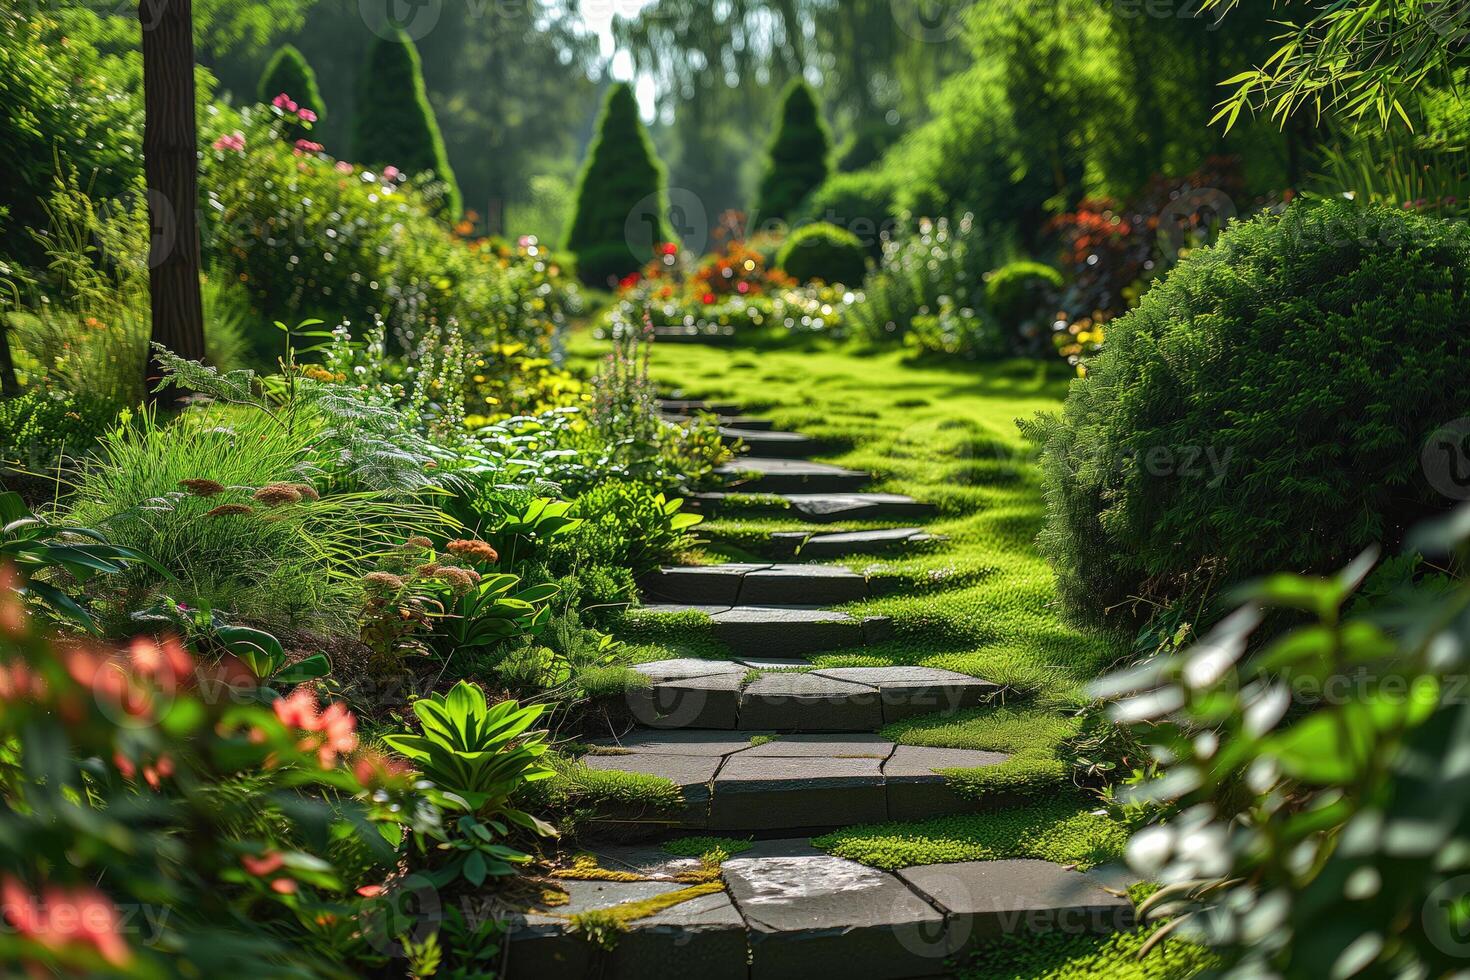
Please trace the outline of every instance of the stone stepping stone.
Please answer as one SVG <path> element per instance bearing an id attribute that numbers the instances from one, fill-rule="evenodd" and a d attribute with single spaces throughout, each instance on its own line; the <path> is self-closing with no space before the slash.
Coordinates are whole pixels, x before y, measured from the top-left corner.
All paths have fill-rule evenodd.
<path id="1" fill-rule="evenodd" d="M 812 672 L 816 676 L 867 685 L 879 689 L 882 721 L 886 724 L 919 715 L 938 713 L 950 714 L 986 703 L 1001 688 L 994 683 L 957 672 L 935 668 L 911 666 L 825 668 Z"/>
<path id="2" fill-rule="evenodd" d="M 714 637 L 728 647 L 735 656 L 799 656 L 882 641 L 892 628 L 888 617 L 872 617 L 860 620 L 846 613 L 816 608 L 800 607 L 740 605 L 734 606 L 660 603 L 645 606 L 628 612 L 633 617 L 665 615 L 696 612 L 707 616 L 712 621 Z"/>
<path id="3" fill-rule="evenodd" d="M 763 458 L 751 456 L 716 467 L 715 473 L 726 478 L 731 489 L 744 493 L 796 494 L 801 495 L 839 494 L 859 491 L 871 482 L 871 474 L 834 465 L 799 459 Z"/>
<path id="4" fill-rule="evenodd" d="M 741 411 L 740 406 L 731 403 L 713 402 L 700 399 L 681 399 L 661 398 L 658 403 L 661 412 L 665 414 L 688 416 L 697 413 L 707 413 L 719 416 L 738 416 Z"/>
<path id="5" fill-rule="evenodd" d="M 806 848 L 792 847 L 787 855 L 763 857 L 735 856 L 721 866 L 729 893 L 750 929 L 750 975 L 752 979 L 843 976 L 896 978 L 943 974 L 943 954 L 915 940 L 927 934 L 943 935 L 944 915 L 892 874 Z"/>
<path id="6" fill-rule="evenodd" d="M 1134 927 L 1134 907 L 1128 899 L 1104 889 L 1090 876 L 1038 859 L 1013 859 L 923 866 L 899 870 L 897 876 L 946 913 L 950 945 L 956 950 L 971 944 L 1019 932 L 1109 933 Z"/>
<path id="7" fill-rule="evenodd" d="M 919 715 L 952 713 L 985 704 L 1000 687 L 994 683 L 952 671 L 925 667 L 883 667 L 827 668 L 799 672 L 781 669 L 806 665 L 805 661 L 771 658 L 735 660 L 676 660 L 644 664 L 631 668 L 649 678 L 650 686 L 631 689 L 624 694 L 629 712 L 643 726 L 660 729 L 713 729 L 752 732 L 781 731 L 808 732 L 870 732 L 885 724 Z M 771 671 L 745 684 L 751 669 Z"/>
<path id="8" fill-rule="evenodd" d="M 594 850 L 602 868 L 632 870 L 654 881 L 554 881 L 568 892 L 569 903 L 558 906 L 539 904 L 509 915 L 507 974 L 510 978 L 602 975 L 620 978 L 748 977 L 769 980 L 823 976 L 914 978 L 948 975 L 945 960 L 999 936 L 1037 933 L 1103 934 L 1135 926 L 1132 903 L 1086 874 L 1032 858 L 919 866 L 888 872 L 820 852 L 802 838 L 763 840 L 722 863 L 726 891 L 696 898 L 644 919 L 631 921 L 611 951 L 601 951 L 569 929 L 570 915 L 663 896 L 683 886 L 668 879 L 696 864 L 649 847 L 606 847 Z"/>
<path id="9" fill-rule="evenodd" d="M 950 789 L 936 769 L 985 767 L 1002 763 L 1008 756 L 993 752 L 899 746 L 874 734 L 787 734 L 759 745 L 739 746 L 722 732 L 704 734 L 648 732 L 597 745 L 582 761 L 597 770 L 641 773 L 669 779 L 681 787 L 687 806 L 678 814 L 648 814 L 613 810 L 600 819 L 604 824 L 655 823 L 671 827 L 727 832 L 816 831 L 847 825 L 975 811 L 983 802 L 964 799 Z M 655 743 L 666 735 L 683 736 L 660 746 Z"/>
<path id="10" fill-rule="evenodd" d="M 746 963 L 748 938 L 745 923 L 727 892 L 698 896 L 645 918 L 630 920 L 610 951 L 601 949 L 568 928 L 571 915 L 646 900 L 689 887 L 684 884 L 662 881 L 585 881 L 558 879 L 553 884 L 567 892 L 570 901 L 562 905 L 538 905 L 508 917 L 510 947 L 504 965 L 508 979 L 601 976 L 617 980 L 645 980 L 673 976 L 689 971 L 705 980 L 745 980 L 748 976 Z"/>
<path id="11" fill-rule="evenodd" d="M 754 416 L 730 415 L 722 415 L 717 417 L 719 425 L 722 429 L 733 430 L 743 435 L 750 432 L 774 431 L 774 423 L 771 419 Z M 686 414 L 676 414 L 664 413 L 663 417 L 669 421 L 679 423 L 686 423 L 694 417 Z"/>
<path id="12" fill-rule="evenodd" d="M 899 528 L 809 535 L 803 532 L 778 532 L 771 535 L 770 542 L 773 552 L 786 556 L 814 559 L 827 559 L 855 555 L 875 555 L 886 554 L 899 549 L 925 544 L 939 539 L 920 528 Z"/>
<path id="13" fill-rule="evenodd" d="M 824 447 L 819 441 L 800 433 L 771 430 L 757 431 L 736 428 L 728 425 L 720 425 L 720 435 L 727 441 L 740 440 L 748 447 L 752 455 L 767 459 L 803 459 L 821 452 Z"/>
<path id="14" fill-rule="evenodd" d="M 696 604 L 819 605 L 838 604 L 868 598 L 871 594 L 866 577 L 844 568 L 820 565 L 732 563 L 720 565 L 665 567 L 643 578 L 640 583 L 645 597 L 659 602 Z"/>

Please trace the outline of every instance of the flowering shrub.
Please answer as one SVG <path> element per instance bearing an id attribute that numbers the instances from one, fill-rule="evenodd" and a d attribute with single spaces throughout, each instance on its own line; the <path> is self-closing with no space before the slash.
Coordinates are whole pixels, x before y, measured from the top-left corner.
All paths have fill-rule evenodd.
<path id="1" fill-rule="evenodd" d="M 863 284 L 863 295 L 848 317 L 855 333 L 870 340 L 902 339 L 918 316 L 940 316 L 943 303 L 969 321 L 981 316 L 985 306 L 983 277 L 990 267 L 991 251 L 973 215 L 967 214 L 956 221 L 920 219 L 914 226 L 901 229 L 885 244 L 882 259 Z M 945 330 L 926 331 L 925 337 L 944 337 Z"/>

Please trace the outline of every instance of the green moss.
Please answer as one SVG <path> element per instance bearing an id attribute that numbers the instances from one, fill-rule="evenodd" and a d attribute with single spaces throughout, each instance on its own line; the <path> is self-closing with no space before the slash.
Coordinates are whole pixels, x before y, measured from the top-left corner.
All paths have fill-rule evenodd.
<path id="1" fill-rule="evenodd" d="M 968 956 L 952 974 L 960 980 L 1079 980 L 1103 977 L 1113 980 L 1186 980 L 1218 965 L 1219 958 L 1205 947 L 1173 938 L 1161 941 L 1141 958 L 1137 955 L 1161 925 L 1144 929 L 1104 936 L 1058 932 L 1018 934 L 987 943 Z"/>
<path id="2" fill-rule="evenodd" d="M 714 857 L 718 863 L 754 847 L 751 840 L 704 836 L 692 836 L 669 841 L 662 845 L 663 849 L 672 855 L 684 857 L 707 858 Z"/>
<path id="3" fill-rule="evenodd" d="M 571 921 L 573 930 L 580 933 L 590 942 L 604 949 L 614 948 L 619 933 L 625 930 L 628 923 L 651 916 L 687 901 L 724 890 L 721 882 L 707 882 L 633 902 L 629 902 L 603 909 L 595 909 L 573 915 Z"/>
<path id="4" fill-rule="evenodd" d="M 552 778 L 529 784 L 526 792 L 536 806 L 569 814 L 575 820 L 608 808 L 636 808 L 652 813 L 677 811 L 683 804 L 682 792 L 677 784 L 663 777 L 615 770 L 594 770 L 573 759 L 555 753 L 546 759 L 555 773 Z"/>
<path id="5" fill-rule="evenodd" d="M 1075 797 L 1055 798 L 1008 810 L 989 813 L 948 816 L 917 822 L 893 822 L 848 828 L 812 840 L 814 845 L 833 854 L 880 868 L 892 869 L 925 864 L 1026 857 L 1089 868 L 1121 857 L 1128 835 L 1126 828 L 1105 815 L 1081 810 L 1082 803 Z"/>
<path id="6" fill-rule="evenodd" d="M 881 730 L 882 736 L 900 744 L 934 747 L 982 750 L 1020 754 L 1051 754 L 1067 739 L 1077 734 L 1081 724 L 1078 719 L 1062 717 L 1047 711 L 1001 708 L 979 708 L 947 716 L 922 716 L 890 724 Z"/>

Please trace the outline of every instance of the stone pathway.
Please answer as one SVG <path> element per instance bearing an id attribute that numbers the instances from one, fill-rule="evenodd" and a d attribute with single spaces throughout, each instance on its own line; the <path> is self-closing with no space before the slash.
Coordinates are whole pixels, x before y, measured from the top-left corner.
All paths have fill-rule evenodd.
<path id="1" fill-rule="evenodd" d="M 979 941 L 1019 931 L 1107 931 L 1131 926 L 1133 909 L 1124 892 L 1094 877 L 1036 859 L 973 862 L 881 871 L 818 851 L 807 842 L 811 834 L 854 824 L 926 818 L 1008 805 L 1015 800 L 961 798 L 946 781 L 945 770 L 994 767 L 1008 758 L 1003 753 L 897 745 L 876 733 L 886 724 L 920 715 L 950 714 L 988 704 L 1001 690 L 988 681 L 946 670 L 906 666 L 816 668 L 812 654 L 879 643 L 889 637 L 890 621 L 828 608 L 873 597 L 874 582 L 844 568 L 792 562 L 881 553 L 937 540 L 918 526 L 874 531 L 781 532 L 769 538 L 772 561 L 661 569 L 641 582 L 647 602 L 635 615 L 698 614 L 729 651 L 728 659 L 673 659 L 636 666 L 650 684 L 627 695 L 633 730 L 591 745 L 582 762 L 591 769 L 646 774 L 670 779 L 682 789 L 681 811 L 646 812 L 632 805 L 600 813 L 596 825 L 609 837 L 711 835 L 766 838 L 715 867 L 650 846 L 594 847 L 593 857 L 555 875 L 567 902 L 526 908 L 512 923 L 507 966 L 510 977 L 773 978 L 843 975 L 855 978 L 941 977 L 947 960 Z M 721 416 L 722 432 L 767 455 L 745 456 L 723 468 L 732 494 L 779 494 L 793 514 L 813 524 L 928 515 L 933 509 L 908 497 L 866 491 L 870 474 L 800 458 L 818 445 L 801 434 L 774 432 L 732 406 L 668 400 L 662 408 L 673 416 L 707 410 Z M 696 502 L 706 513 L 720 510 L 727 494 L 700 494 Z M 614 922 L 602 946 L 587 934 Z"/>

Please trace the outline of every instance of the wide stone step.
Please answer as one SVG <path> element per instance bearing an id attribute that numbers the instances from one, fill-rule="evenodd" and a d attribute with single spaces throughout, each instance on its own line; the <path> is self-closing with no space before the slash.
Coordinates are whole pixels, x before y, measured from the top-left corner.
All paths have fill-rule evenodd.
<path id="1" fill-rule="evenodd" d="M 768 459 L 803 459 L 823 451 L 824 444 L 801 433 L 778 431 L 752 431 L 721 424 L 719 432 L 726 441 L 742 440 L 753 456 Z"/>
<path id="2" fill-rule="evenodd" d="M 962 797 L 949 787 L 939 770 L 984 768 L 1002 763 L 1009 757 L 996 752 L 897 745 L 874 734 L 790 734 L 759 744 L 728 732 L 691 730 L 670 732 L 638 730 L 615 744 L 598 745 L 581 760 L 592 769 L 648 774 L 669 779 L 679 785 L 685 802 L 681 812 L 607 811 L 597 821 L 607 827 L 626 824 L 728 832 L 815 831 L 862 823 L 915 819 L 976 810 L 982 803 Z M 998 795 L 990 805 L 1007 805 L 1018 801 Z"/>
<path id="3" fill-rule="evenodd" d="M 656 847 L 610 846 L 590 849 L 598 869 L 628 880 L 548 878 L 540 882 L 543 898 L 509 917 L 506 969 L 509 979 L 604 976 L 616 980 L 782 980 L 807 977 L 912 978 L 948 975 L 945 960 L 1001 936 L 1064 932 L 1105 934 L 1134 927 L 1132 902 L 1105 878 L 1032 858 L 920 866 L 889 872 L 823 853 L 799 838 L 760 841 L 721 864 L 718 891 L 708 886 L 679 894 L 702 868 L 699 859 L 672 857 Z M 571 918 L 587 912 L 628 910 L 661 896 L 668 906 L 641 917 L 623 915 L 625 927 L 608 950 L 571 929 Z M 544 892 L 565 892 L 564 898 L 546 899 Z"/>
<path id="4" fill-rule="evenodd" d="M 709 515 L 740 512 L 762 513 L 766 516 L 786 516 L 814 523 L 834 523 L 851 520 L 890 520 L 911 519 L 931 516 L 935 511 L 934 506 L 900 494 L 863 492 L 843 493 L 782 493 L 772 495 L 783 499 L 785 505 L 762 506 L 759 501 L 751 501 L 748 496 L 753 492 L 742 487 L 736 493 L 714 492 L 695 493 L 686 499 L 692 508 Z"/>
<path id="5" fill-rule="evenodd" d="M 728 487 L 735 492 L 764 494 L 840 494 L 859 491 L 871 482 L 871 474 L 830 464 L 797 459 L 766 458 L 749 456 L 718 466 L 715 472 L 726 479 Z"/>
<path id="6" fill-rule="evenodd" d="M 948 714 L 985 704 L 1000 688 L 991 682 L 948 670 L 914 666 L 824 668 L 801 670 L 802 662 L 765 658 L 722 661 L 686 658 L 639 665 L 631 668 L 650 679 L 647 687 L 634 688 L 623 694 L 628 711 L 638 723 L 650 728 L 806 732 L 871 732 L 889 723 L 919 715 Z"/>
<path id="7" fill-rule="evenodd" d="M 920 528 L 911 527 L 825 534 L 807 534 L 803 532 L 778 532 L 771 535 L 769 541 L 770 554 L 816 560 L 856 555 L 880 555 L 941 540 Z"/>
<path id="8" fill-rule="evenodd" d="M 774 430 L 774 424 L 772 420 L 763 417 L 738 415 L 728 416 L 721 415 L 717 417 L 720 428 L 743 434 L 747 432 L 762 432 Z M 683 423 L 689 421 L 693 416 L 682 414 L 672 414 L 664 413 L 663 417 L 670 421 Z"/>
<path id="9" fill-rule="evenodd" d="M 741 407 L 732 403 L 713 402 L 701 399 L 689 399 L 659 398 L 658 403 L 660 411 L 666 415 L 689 416 L 698 413 L 706 413 L 721 416 L 738 416 L 741 412 Z"/>
<path id="10" fill-rule="evenodd" d="M 857 618 L 843 612 L 802 606 L 778 606 L 666 603 L 657 603 L 630 610 L 628 616 L 639 617 L 698 613 L 711 620 L 714 638 L 723 643 L 737 656 L 797 656 L 884 641 L 890 637 L 891 621 L 886 617 Z"/>
<path id="11" fill-rule="evenodd" d="M 844 568 L 820 565 L 733 563 L 707 566 L 665 567 L 643 578 L 640 583 L 645 596 L 651 600 L 665 603 L 787 605 L 830 605 L 865 599 L 872 595 L 867 578 Z"/>

